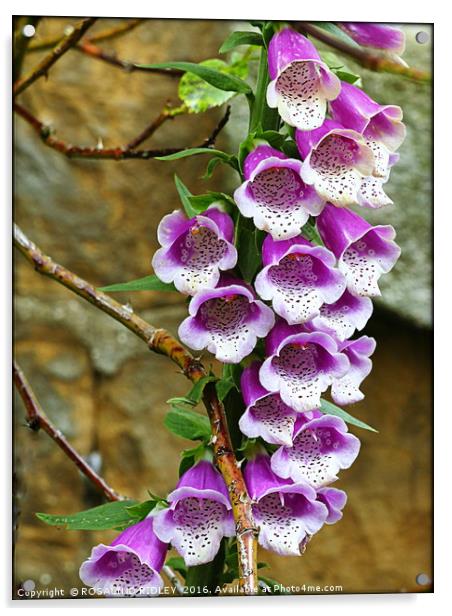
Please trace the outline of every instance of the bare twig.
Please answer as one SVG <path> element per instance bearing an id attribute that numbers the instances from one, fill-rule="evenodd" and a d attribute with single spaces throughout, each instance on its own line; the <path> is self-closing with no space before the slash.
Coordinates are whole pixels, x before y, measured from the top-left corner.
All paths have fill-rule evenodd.
<path id="1" fill-rule="evenodd" d="M 362 67 L 378 72 L 385 72 L 394 74 L 404 76 L 419 82 L 431 82 L 431 74 L 422 70 L 405 66 L 383 55 L 379 55 L 371 53 L 357 46 L 353 46 L 343 41 L 331 34 L 309 22 L 296 22 L 296 26 L 305 33 L 309 34 L 318 40 L 328 45 L 349 56 L 359 63 Z"/>
<path id="2" fill-rule="evenodd" d="M 15 97 L 22 92 L 38 79 L 43 76 L 47 75 L 50 68 L 70 49 L 80 40 L 85 33 L 95 22 L 97 18 L 87 18 L 76 24 L 70 34 L 66 35 L 53 49 L 49 54 L 44 57 L 42 61 L 27 74 L 15 82 L 13 88 L 13 93 Z"/>
<path id="3" fill-rule="evenodd" d="M 69 270 L 56 263 L 27 238 L 17 225 L 14 225 L 14 240 L 16 246 L 38 272 L 53 279 L 112 317 L 145 341 L 150 350 L 168 357 L 180 367 L 188 379 L 195 383 L 207 375 L 204 366 L 185 349 L 166 330 L 155 328 L 134 313 Z M 252 513 L 251 503 L 242 474 L 233 449 L 230 437 L 224 408 L 217 396 L 215 385 L 212 381 L 204 387 L 203 402 L 210 420 L 215 461 L 227 485 L 236 526 L 240 586 L 245 594 L 255 594 L 258 590 L 257 563 L 257 530 Z"/>
<path id="4" fill-rule="evenodd" d="M 69 158 L 76 158 L 110 160 L 118 161 L 127 159 L 146 160 L 183 151 L 191 147 L 138 150 L 130 148 L 131 143 L 134 148 L 143 141 L 143 135 L 147 131 L 151 130 L 151 134 L 160 126 L 165 122 L 162 118 L 158 118 L 153 122 L 157 122 L 158 126 L 152 127 L 148 127 L 134 140 L 127 145 L 110 148 L 89 147 L 75 146 L 54 137 L 51 133 L 50 128 L 43 123 L 30 112 L 18 103 L 14 103 L 14 111 L 30 124 L 39 136 L 43 143 L 49 147 L 60 152 Z M 196 147 L 203 147 L 208 148 L 214 145 L 216 139 L 219 133 L 228 121 L 230 113 L 230 108 L 228 107 L 224 116 L 209 137 Z M 176 116 L 176 110 L 167 112 Z M 145 135 L 146 139 L 151 135 Z M 138 140 L 138 144 L 133 143 Z"/>
<path id="5" fill-rule="evenodd" d="M 185 72 L 178 69 L 166 68 L 167 69 L 147 67 L 135 62 L 121 59 L 114 53 L 109 53 L 88 40 L 87 42 L 82 42 L 73 48 L 93 58 L 101 60 L 111 65 L 130 73 L 135 71 L 157 74 L 177 78 L 183 75 Z"/>
<path id="6" fill-rule="evenodd" d="M 174 119 L 177 115 L 181 115 L 187 113 L 187 109 L 183 104 L 182 106 L 172 109 L 168 107 L 163 110 L 139 135 L 125 146 L 126 151 L 135 149 L 153 135 L 158 128 L 167 121 Z M 215 132 L 207 139 L 211 139 Z"/>
<path id="7" fill-rule="evenodd" d="M 36 431 L 43 429 L 62 450 L 66 455 L 91 482 L 96 488 L 100 490 L 109 501 L 122 500 L 123 497 L 117 494 L 87 463 L 83 458 L 69 443 L 59 429 L 57 429 L 45 414 L 27 380 L 19 366 L 14 361 L 13 366 L 13 374 L 16 387 L 24 403 L 27 415 L 27 422 L 30 429 Z"/>
<path id="8" fill-rule="evenodd" d="M 87 41 L 92 43 L 96 43 L 117 38 L 131 31 L 144 21 L 143 19 L 134 19 L 120 24 L 86 37 Z M 28 48 L 27 53 L 42 51 L 54 48 L 62 39 L 62 37 L 52 37 L 40 41 L 36 40 L 31 43 Z"/>
<path id="9" fill-rule="evenodd" d="M 177 594 L 181 596 L 184 595 L 184 587 L 176 573 L 167 565 L 162 566 L 162 571 L 168 579 L 168 580 L 175 590 Z"/>

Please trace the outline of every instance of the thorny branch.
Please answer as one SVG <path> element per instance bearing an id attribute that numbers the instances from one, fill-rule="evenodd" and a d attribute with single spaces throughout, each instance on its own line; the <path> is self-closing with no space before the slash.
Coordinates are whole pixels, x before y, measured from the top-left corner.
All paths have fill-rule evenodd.
<path id="1" fill-rule="evenodd" d="M 112 317 L 133 332 L 147 344 L 150 350 L 168 357 L 180 367 L 187 378 L 195 383 L 207 375 L 204 366 L 185 349 L 166 330 L 154 327 L 137 315 L 69 270 L 56 263 L 27 238 L 17 225 L 14 225 L 14 240 L 16 246 L 38 272 L 53 279 Z M 232 446 L 224 408 L 216 393 L 215 383 L 211 382 L 204 387 L 203 402 L 210 420 L 215 461 L 227 485 L 236 526 L 240 587 L 245 594 L 255 594 L 258 590 L 257 563 L 257 530 L 252 514 L 251 503 L 241 471 Z"/>
<path id="2" fill-rule="evenodd" d="M 136 138 L 127 145 L 112 148 L 75 146 L 56 138 L 52 135 L 50 127 L 44 124 L 20 104 L 14 102 L 14 111 L 31 125 L 45 145 L 60 152 L 69 158 L 99 159 L 108 160 L 120 160 L 131 159 L 146 160 L 183 151 L 191 147 L 138 150 L 134 149 L 152 134 L 170 117 L 161 118 L 162 114 Z M 230 107 L 228 107 L 224 116 L 211 134 L 200 144 L 194 147 L 201 147 L 208 148 L 213 146 L 218 135 L 229 120 L 230 112 Z M 166 111 L 168 116 L 174 117 L 179 112 L 175 109 Z"/>
<path id="3" fill-rule="evenodd" d="M 27 423 L 29 428 L 34 431 L 44 430 L 62 450 L 66 455 L 91 482 L 96 488 L 100 490 L 109 501 L 122 500 L 123 497 L 117 494 L 88 464 L 83 458 L 70 444 L 59 429 L 57 429 L 46 415 L 42 408 L 22 371 L 15 361 L 13 364 L 13 374 L 16 387 L 24 403 L 27 416 Z"/>
<path id="4" fill-rule="evenodd" d="M 49 69 L 70 49 L 80 40 L 85 33 L 95 22 L 97 18 L 87 18 L 79 22 L 73 29 L 70 34 L 66 35 L 40 63 L 24 76 L 16 81 L 13 86 L 13 95 L 16 96 L 22 92 L 38 79 L 43 76 L 47 76 Z"/>
<path id="5" fill-rule="evenodd" d="M 305 33 L 309 34 L 318 40 L 328 45 L 349 56 L 359 63 L 363 67 L 376 72 L 386 72 L 407 77 L 416 81 L 423 82 L 431 82 L 431 77 L 430 73 L 414 68 L 408 67 L 391 59 L 384 55 L 372 54 L 357 46 L 353 46 L 341 40 L 313 24 L 308 22 L 296 22 L 296 26 Z"/>

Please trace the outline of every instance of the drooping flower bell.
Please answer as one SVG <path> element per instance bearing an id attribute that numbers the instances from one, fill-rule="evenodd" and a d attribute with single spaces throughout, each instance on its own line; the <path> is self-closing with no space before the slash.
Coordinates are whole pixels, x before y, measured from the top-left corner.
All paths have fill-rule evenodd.
<path id="1" fill-rule="evenodd" d="M 320 406 L 320 396 L 331 384 L 334 378 L 340 378 L 346 374 L 349 367 L 349 361 L 345 354 L 338 352 L 336 342 L 328 335 L 322 332 L 314 332 L 308 333 L 302 330 L 302 326 L 290 326 L 281 321 L 277 322 L 266 342 L 267 358 L 260 368 L 259 377 L 261 384 L 269 391 L 274 393 L 278 392 L 285 403 L 290 407 L 299 412 L 309 411 Z"/>
<path id="2" fill-rule="evenodd" d="M 299 160 L 289 158 L 281 152 L 265 144 L 260 144 L 246 158 L 244 162 L 244 172 L 245 182 L 234 192 L 234 198 L 242 215 L 248 218 L 252 218 L 256 227 L 269 233 L 276 240 L 287 239 L 299 235 L 301 229 L 307 221 L 310 215 L 318 215 L 325 202 L 319 197 L 314 189 L 303 182 L 300 176 L 302 164 Z"/>
<path id="3" fill-rule="evenodd" d="M 337 479 L 338 470 L 349 468 L 359 454 L 360 442 L 357 437 L 349 433 L 347 426 L 341 418 L 331 415 L 323 415 L 317 410 L 312 413 L 312 420 L 301 415 L 294 426 L 293 447 L 282 446 L 271 456 L 271 466 L 273 471 L 282 478 L 289 478 L 296 482 L 304 481 L 316 488 L 324 487 Z"/>
<path id="4" fill-rule="evenodd" d="M 167 543 L 161 541 L 156 535 L 153 528 L 153 519 L 149 517 L 121 532 L 110 545 L 99 544 L 93 548 L 90 557 L 81 565 L 79 575 L 84 584 L 107 596 L 145 596 L 158 594 L 163 585 L 163 581 L 159 573 L 164 563 L 168 547 Z"/>
<path id="5" fill-rule="evenodd" d="M 393 152 L 399 148 L 406 136 L 406 129 L 402 121 L 403 115 L 402 109 L 395 105 L 380 105 L 361 89 L 354 85 L 343 82 L 340 94 L 330 105 L 332 118 L 347 128 L 352 129 L 360 133 L 369 141 L 383 144 L 389 151 Z"/>
<path id="6" fill-rule="evenodd" d="M 154 518 L 154 531 L 161 540 L 171 544 L 184 559 L 185 563 L 188 567 L 195 566 L 209 562 L 213 560 L 218 551 L 222 538 L 234 536 L 235 532 L 235 527 L 226 486 L 220 474 L 208 460 L 202 460 L 183 474 L 179 481 L 175 490 L 168 495 L 169 508 L 158 512 Z"/>
<path id="7" fill-rule="evenodd" d="M 387 225 L 374 227 L 354 212 L 327 204 L 317 222 L 317 228 L 325 244 L 335 255 L 338 260 L 338 266 L 346 278 L 348 288 L 351 293 L 361 296 L 379 296 L 380 292 L 377 283 L 381 275 L 390 271 L 395 264 L 400 254 L 400 247 L 394 242 L 395 232 L 394 227 Z"/>
<path id="8" fill-rule="evenodd" d="M 220 277 L 220 270 L 227 270 L 233 268 L 237 262 L 237 251 L 233 244 L 234 227 L 232 219 L 225 213 L 216 207 L 211 207 L 204 212 L 190 219 L 180 210 L 176 210 L 172 213 L 163 217 L 158 228 L 158 240 L 162 247 L 155 252 L 152 263 L 156 275 L 164 282 L 168 283 L 173 282 L 178 290 L 184 294 L 193 295 L 198 291 L 202 289 L 215 287 Z"/>
<path id="9" fill-rule="evenodd" d="M 206 348 L 215 355 L 218 360 L 224 363 L 238 363 L 254 349 L 258 338 L 266 337 L 274 323 L 274 315 L 272 310 L 261 301 L 256 299 L 250 288 L 241 281 L 225 277 L 221 278 L 218 288 L 199 291 L 192 299 L 189 306 L 189 316 L 181 324 L 178 331 L 180 340 L 192 349 L 200 350 Z"/>
<path id="10" fill-rule="evenodd" d="M 390 52 L 397 54 L 403 54 L 405 47 L 405 35 L 401 29 L 390 26 L 384 24 L 374 23 L 346 22 L 337 22 L 337 25 L 341 28 L 356 42 L 360 45 Z"/>
<path id="11" fill-rule="evenodd" d="M 324 304 L 320 309 L 320 313 L 304 326 L 311 330 L 316 331 L 321 330 L 342 342 L 351 337 L 356 329 L 361 330 L 364 328 L 372 313 L 373 309 L 372 299 L 365 297 L 359 297 L 352 294 L 346 289 L 341 297 L 335 302 L 331 304 Z"/>
<path id="12" fill-rule="evenodd" d="M 242 433 L 251 438 L 260 437 L 269 443 L 280 445 L 292 445 L 292 439 L 293 427 L 298 414 L 284 403 L 278 393 L 270 393 L 262 386 L 259 380 L 259 374 L 260 362 L 255 362 L 244 369 L 241 379 L 241 390 L 246 409 L 239 421 L 239 427 Z"/>
<path id="13" fill-rule="evenodd" d="M 286 123 L 301 130 L 312 130 L 319 127 L 325 118 L 326 108 L 326 103 L 336 98 L 340 90 L 340 81 L 336 76 L 321 59 L 315 47 L 306 37 L 287 27 L 276 33 L 271 40 L 268 49 L 268 67 L 271 80 L 267 89 L 267 102 L 270 108 L 278 108 L 279 114 Z"/>
<path id="14" fill-rule="evenodd" d="M 264 267 L 255 279 L 255 289 L 262 299 L 272 301 L 272 305 L 275 312 L 290 324 L 297 324 L 305 322 L 319 314 L 320 307 L 325 303 L 334 303 L 343 293 L 346 286 L 344 277 L 335 267 L 336 260 L 333 254 L 322 246 L 315 246 L 300 236 L 286 241 L 274 241 L 270 235 L 263 242 L 262 254 Z"/>
<path id="15" fill-rule="evenodd" d="M 375 351 L 376 345 L 375 339 L 367 336 L 362 336 L 355 340 L 349 340 L 339 345 L 339 350 L 347 356 L 350 363 L 350 367 L 348 371 L 344 376 L 333 381 L 331 389 L 331 394 L 334 401 L 340 405 L 344 405 L 354 403 L 363 399 L 364 395 L 359 388 L 364 379 L 370 374 L 372 367 L 372 361 L 368 358 Z"/>
<path id="16" fill-rule="evenodd" d="M 371 148 L 367 145 L 364 137 L 356 131 L 344 128 L 341 124 L 332 120 L 326 120 L 321 127 L 313 131 L 305 132 L 297 130 L 295 136 L 298 148 L 303 161 L 301 172 L 302 179 L 308 184 L 313 185 L 317 193 L 324 199 L 338 206 L 345 206 L 358 202 L 358 194 L 363 178 L 374 174 L 375 166 L 375 158 Z"/>
<path id="17" fill-rule="evenodd" d="M 328 516 L 325 522 L 327 524 L 333 524 L 340 520 L 343 516 L 342 511 L 347 501 L 347 494 L 342 490 L 330 487 L 317 489 L 317 499 L 324 504 L 325 504 L 328 510 Z"/>
<path id="18" fill-rule="evenodd" d="M 316 499 L 316 491 L 305 482 L 292 483 L 291 481 L 283 480 L 272 471 L 268 455 L 259 454 L 253 459 L 247 462 L 244 472 L 244 476 L 250 496 L 253 502 L 253 514 L 259 529 L 258 541 L 261 546 L 282 555 L 300 555 L 311 535 L 320 530 L 328 516 L 328 510 L 325 504 Z"/>

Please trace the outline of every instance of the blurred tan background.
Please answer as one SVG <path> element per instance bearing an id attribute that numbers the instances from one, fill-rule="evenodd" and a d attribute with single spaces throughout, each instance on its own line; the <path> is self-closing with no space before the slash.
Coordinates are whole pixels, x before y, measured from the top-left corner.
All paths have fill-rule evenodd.
<path id="1" fill-rule="evenodd" d="M 430 88 L 389 75 L 374 75 L 360 69 L 366 90 L 381 102 L 402 105 L 409 133 L 387 188 L 396 206 L 372 213 L 372 222 L 395 225 L 404 252 L 395 270 L 383 281 L 384 296 L 365 332 L 378 338 L 373 371 L 363 386 L 367 398 L 349 411 L 378 428 L 379 435 L 353 429 L 363 442 L 362 452 L 352 468 L 342 473 L 338 485 L 350 495 L 343 520 L 315 535 L 304 557 L 288 559 L 261 552 L 260 557 L 272 566 L 263 573 L 286 584 L 342 585 L 344 592 L 408 592 L 426 590 L 431 586 L 416 583 L 422 573 L 431 579 L 431 424 L 432 420 L 430 302 L 431 222 L 431 95 Z M 169 433 L 162 425 L 169 397 L 185 394 L 189 385 L 168 360 L 148 352 L 144 344 L 115 322 L 52 281 L 39 276 L 19 254 L 15 254 L 15 355 L 50 418 L 119 492 L 144 500 L 148 490 L 164 495 L 176 483 L 179 451 L 191 444 Z M 232 191 L 236 179 L 220 168 L 209 182 L 201 180 L 207 160 L 201 156 L 174 162 L 69 160 L 42 144 L 22 118 L 15 118 L 15 219 L 27 235 L 58 262 L 99 286 L 126 281 L 150 274 L 150 260 L 157 247 L 156 229 L 161 217 L 179 206 L 172 175 L 176 172 L 195 194 L 211 189 Z M 22 402 L 16 398 L 14 452 L 18 521 L 14 585 L 33 579 L 38 588 L 78 586 L 78 568 L 96 542 L 107 542 L 116 534 L 64 531 L 45 526 L 34 517 L 34 512 L 71 513 L 103 502 L 46 434 L 33 434 L 25 426 Z M 41 79 L 21 96 L 19 101 L 43 121 L 56 127 L 58 137 L 72 144 L 95 146 L 100 138 L 106 147 L 128 143 L 156 116 L 169 99 L 177 106 L 177 80 L 138 72 L 129 73 L 72 50 L 51 69 L 48 80 Z M 216 21 L 147 20 L 122 38 L 102 44 L 102 48 L 134 61 L 200 60 L 216 56 L 222 41 L 232 29 L 244 29 L 247 25 Z M 211 133 L 223 113 L 214 109 L 203 115 L 179 117 L 163 126 L 145 146 L 158 148 L 196 145 Z M 178 294 L 140 293 L 114 295 L 153 323 L 175 332 L 187 309 Z M 216 142 L 221 149 L 231 150 L 245 134 L 245 109 L 237 99 L 229 125 Z M 417 45 L 414 34 L 428 26 L 407 26 L 407 62 L 425 69 L 430 67 L 431 44 Z M 40 23 L 36 40 L 61 33 L 71 20 L 47 18 Z M 37 53 L 27 56 L 25 71 L 43 55 Z M 101 20 L 91 34 L 119 21 Z"/>

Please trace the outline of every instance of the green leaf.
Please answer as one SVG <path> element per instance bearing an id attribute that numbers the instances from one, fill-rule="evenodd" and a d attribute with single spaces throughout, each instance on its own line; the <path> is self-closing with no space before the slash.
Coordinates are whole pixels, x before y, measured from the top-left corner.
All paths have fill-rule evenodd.
<path id="1" fill-rule="evenodd" d="M 153 497 L 153 498 L 138 504 L 128 507 L 127 511 L 130 516 L 139 520 L 145 519 L 152 510 L 156 509 L 160 509 L 167 506 L 168 504 L 166 500 L 159 497 Z"/>
<path id="2" fill-rule="evenodd" d="M 205 457 L 207 449 L 206 444 L 203 442 L 196 446 L 196 447 L 184 450 L 181 453 L 181 459 L 179 467 L 179 477 L 181 476 L 194 465 L 199 461 Z"/>
<path id="3" fill-rule="evenodd" d="M 202 177 L 202 179 L 206 180 L 211 178 L 215 169 L 219 164 L 224 162 L 221 158 L 217 157 L 213 157 L 209 162 L 207 166 L 206 171 Z"/>
<path id="4" fill-rule="evenodd" d="M 361 77 L 358 75 L 348 71 L 348 70 L 338 70 L 334 71 L 338 78 L 346 82 L 359 86 L 361 85 Z"/>
<path id="5" fill-rule="evenodd" d="M 215 385 L 217 394 L 220 401 L 223 402 L 226 397 L 231 389 L 236 386 L 232 380 L 226 380 L 220 379 L 222 380 L 217 381 Z"/>
<path id="6" fill-rule="evenodd" d="M 165 156 L 155 157 L 156 160 L 168 161 L 180 159 L 196 155 L 205 154 L 211 154 L 216 156 L 228 162 L 231 156 L 219 150 L 211 148 L 188 148 L 172 154 L 170 154 Z"/>
<path id="7" fill-rule="evenodd" d="M 116 528 L 125 528 L 136 523 L 136 520 L 129 514 L 128 509 L 137 503 L 133 500 L 125 500 L 112 502 L 84 511 L 73 514 L 63 515 L 54 515 L 42 513 L 36 513 L 36 516 L 42 521 L 49 525 L 62 527 L 69 530 L 106 530 Z"/>
<path id="8" fill-rule="evenodd" d="M 174 570 L 182 574 L 184 578 L 185 578 L 187 570 L 184 560 L 182 557 L 173 556 L 173 557 L 168 558 L 165 564 L 170 567 Z"/>
<path id="9" fill-rule="evenodd" d="M 344 31 L 339 27 L 332 22 L 311 22 L 312 24 L 325 31 L 346 43 L 351 46 L 359 48 L 360 46 Z"/>
<path id="10" fill-rule="evenodd" d="M 185 185 L 175 173 L 174 179 L 176 187 L 182 204 L 186 213 L 189 218 L 195 217 L 197 213 L 192 207 L 190 201 L 191 193 Z"/>
<path id="11" fill-rule="evenodd" d="M 218 89 L 218 86 L 206 80 L 199 74 L 195 74 L 192 72 L 187 72 L 181 79 L 179 83 L 178 93 L 179 97 L 191 113 L 199 113 L 204 112 L 211 108 L 221 106 L 237 94 L 236 88 L 224 88 Z M 229 64 L 219 59 L 211 59 L 201 62 L 198 66 L 218 72 L 221 75 L 241 79 L 246 77 L 248 73 L 248 63 L 241 60 L 232 64 Z"/>
<path id="12" fill-rule="evenodd" d="M 197 404 L 201 401 L 205 387 L 208 383 L 216 380 L 216 377 L 211 375 L 206 375 L 196 382 L 188 394 L 188 398 Z"/>
<path id="13" fill-rule="evenodd" d="M 259 575 L 259 579 L 263 582 L 271 589 L 267 591 L 263 591 L 262 595 L 263 594 L 270 593 L 268 594 L 278 595 L 291 594 L 284 589 L 282 584 L 271 578 L 264 576 Z"/>
<path id="14" fill-rule="evenodd" d="M 218 192 L 210 192 L 206 194 L 190 197 L 190 202 L 193 208 L 199 213 L 203 212 L 212 204 L 217 202 L 221 202 L 229 205 L 235 207 L 235 203 L 233 199 L 228 195 L 224 193 Z"/>
<path id="15" fill-rule="evenodd" d="M 174 69 L 192 73 L 199 77 L 216 88 L 223 91 L 243 93 L 248 95 L 252 93 L 250 86 L 244 81 L 235 75 L 227 74 L 219 70 L 205 66 L 201 63 L 198 64 L 189 62 L 176 62 L 170 62 L 142 65 L 136 65 L 141 68 Z"/>
<path id="16" fill-rule="evenodd" d="M 308 222 L 302 227 L 301 232 L 304 237 L 310 241 L 321 246 L 324 245 L 313 220 L 308 220 Z"/>
<path id="17" fill-rule="evenodd" d="M 218 53 L 226 53 L 232 49 L 242 45 L 246 45 L 263 46 L 264 42 L 261 34 L 256 32 L 248 31 L 235 31 L 229 35 L 220 48 Z"/>
<path id="18" fill-rule="evenodd" d="M 105 292 L 134 291 L 177 291 L 173 283 L 164 283 L 155 275 L 150 275 L 129 282 L 113 284 L 108 286 L 102 287 L 98 290 Z"/>
<path id="19" fill-rule="evenodd" d="M 341 418 L 346 422 L 352 425 L 374 432 L 378 433 L 378 431 L 369 425 L 362 421 L 354 417 L 339 407 L 332 403 L 324 399 L 321 399 L 321 405 L 320 409 L 323 413 L 337 416 Z"/>
<path id="20" fill-rule="evenodd" d="M 184 438 L 191 440 L 202 440 L 207 442 L 210 438 L 210 424 L 207 417 L 189 409 L 180 407 L 173 407 L 167 414 L 164 420 L 164 425 L 173 433 Z"/>
<path id="21" fill-rule="evenodd" d="M 237 244 L 238 254 L 238 265 L 244 280 L 251 283 L 262 262 L 261 250 L 265 234 L 261 230 L 255 229 L 251 220 L 241 217 L 238 230 Z"/>

